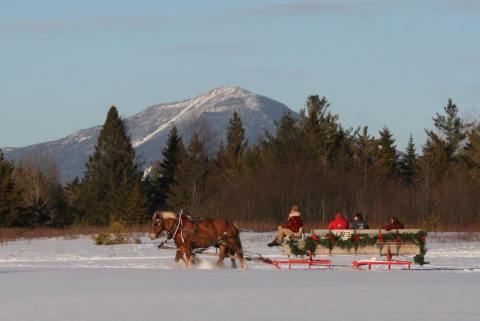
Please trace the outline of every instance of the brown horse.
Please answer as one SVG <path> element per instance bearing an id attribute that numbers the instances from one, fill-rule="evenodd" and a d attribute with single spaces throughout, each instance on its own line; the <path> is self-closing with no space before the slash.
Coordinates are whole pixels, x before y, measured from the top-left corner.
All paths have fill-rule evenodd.
<path id="1" fill-rule="evenodd" d="M 165 230 L 168 234 L 167 239 L 173 239 L 177 248 L 175 259 L 177 263 L 181 258 L 187 267 L 191 267 L 192 261 L 193 249 L 205 249 L 212 246 L 219 248 L 217 265 L 222 266 L 225 258 L 228 254 L 232 262 L 232 267 L 236 268 L 235 257 L 239 259 L 242 268 L 246 269 L 247 265 L 243 253 L 240 238 L 239 229 L 233 224 L 221 219 L 192 220 L 188 215 L 169 212 L 158 211 L 153 214 L 151 228 L 149 235 L 152 240 L 158 237 Z"/>

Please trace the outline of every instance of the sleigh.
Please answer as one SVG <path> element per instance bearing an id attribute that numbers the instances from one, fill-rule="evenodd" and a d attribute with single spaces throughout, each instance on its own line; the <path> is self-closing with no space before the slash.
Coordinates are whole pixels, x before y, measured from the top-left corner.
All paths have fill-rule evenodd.
<path id="1" fill-rule="evenodd" d="M 310 261 L 315 255 L 370 255 L 383 256 L 387 258 L 386 260 L 361 260 L 352 262 L 352 267 L 359 269 L 363 266 L 371 267 L 377 265 L 384 265 L 389 269 L 394 265 L 403 265 L 409 269 L 412 261 L 391 260 L 393 256 L 410 256 L 414 257 L 414 262 L 422 264 L 426 250 L 425 246 L 426 242 L 426 232 L 419 229 L 400 229 L 388 231 L 381 229 L 354 230 L 350 229 L 338 230 L 316 229 L 308 237 L 292 238 L 283 243 L 281 248 L 283 254 L 288 256 L 290 261 L 300 261 L 303 259 L 290 259 L 291 256 L 308 256 Z"/>

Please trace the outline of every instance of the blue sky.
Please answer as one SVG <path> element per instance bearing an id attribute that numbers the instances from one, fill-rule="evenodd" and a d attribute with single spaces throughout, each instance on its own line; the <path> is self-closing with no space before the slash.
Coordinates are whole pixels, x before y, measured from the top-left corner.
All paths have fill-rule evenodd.
<path id="1" fill-rule="evenodd" d="M 0 0 L 0 146 L 21 146 L 60 138 L 80 129 L 103 123 L 108 107 L 115 103 L 123 116 L 130 116 L 150 105 L 188 98 L 223 84 L 237 85 L 280 101 L 297 111 L 310 93 L 327 96 L 345 126 L 369 125 L 373 132 L 386 125 L 392 130 L 400 147 L 404 146 L 409 134 L 413 133 L 416 144 L 424 143 L 424 127 L 432 127 L 431 117 L 452 97 L 464 115 L 471 117 L 480 115 L 480 0 L 420 0 L 240 1 L 89 1 L 20 1 Z"/>

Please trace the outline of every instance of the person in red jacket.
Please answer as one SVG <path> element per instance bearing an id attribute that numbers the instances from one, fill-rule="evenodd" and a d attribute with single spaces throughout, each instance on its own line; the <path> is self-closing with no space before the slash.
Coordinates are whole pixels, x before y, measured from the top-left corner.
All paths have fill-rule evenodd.
<path id="1" fill-rule="evenodd" d="M 404 229 L 404 225 L 399 221 L 397 217 L 393 216 L 392 218 L 391 216 L 390 222 L 389 224 L 382 226 L 382 228 L 388 231 L 395 229 Z"/>
<path id="2" fill-rule="evenodd" d="M 348 229 L 348 222 L 346 218 L 339 212 L 338 211 L 335 215 L 335 219 L 332 220 L 328 225 L 328 229 L 332 230 L 343 229 Z"/>
<path id="3" fill-rule="evenodd" d="M 303 220 L 302 222 L 301 216 L 298 205 L 293 205 L 289 214 L 288 219 L 286 223 L 278 226 L 278 230 L 276 238 L 272 242 L 268 243 L 269 248 L 270 247 L 282 245 L 284 237 L 289 236 L 300 231 L 300 229 L 303 225 Z"/>

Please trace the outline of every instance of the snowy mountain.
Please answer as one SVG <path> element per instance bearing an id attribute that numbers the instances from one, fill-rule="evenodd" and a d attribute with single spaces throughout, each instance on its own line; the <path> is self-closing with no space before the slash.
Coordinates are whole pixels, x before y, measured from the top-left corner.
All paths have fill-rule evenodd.
<path id="1" fill-rule="evenodd" d="M 275 131 L 275 122 L 286 112 L 296 113 L 283 104 L 269 98 L 259 95 L 238 87 L 221 86 L 194 98 L 172 103 L 161 104 L 152 106 L 141 112 L 125 119 L 128 132 L 137 155 L 137 161 L 142 168 L 147 168 L 155 161 L 161 158 L 161 150 L 164 146 L 170 129 L 175 125 L 184 139 L 188 141 L 194 129 L 200 130 L 208 138 L 207 146 L 212 153 L 224 137 L 228 122 L 234 111 L 238 113 L 245 127 L 247 140 L 252 143 L 267 130 L 271 132 Z M 48 152 L 56 161 L 61 172 L 62 182 L 67 182 L 76 177 L 82 177 L 88 156 L 93 152 L 101 126 L 97 126 L 87 129 L 82 129 L 64 138 L 54 141 L 18 148 L 3 148 L 6 158 L 13 160 L 18 160 L 35 151 Z"/>

